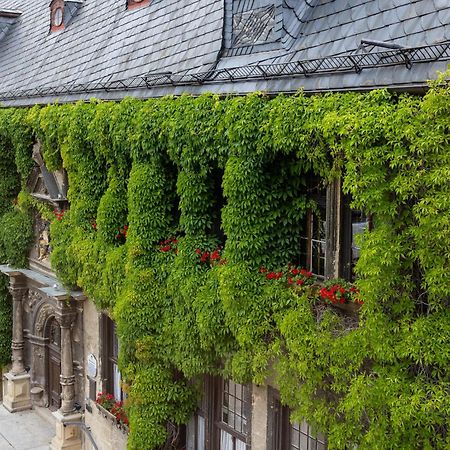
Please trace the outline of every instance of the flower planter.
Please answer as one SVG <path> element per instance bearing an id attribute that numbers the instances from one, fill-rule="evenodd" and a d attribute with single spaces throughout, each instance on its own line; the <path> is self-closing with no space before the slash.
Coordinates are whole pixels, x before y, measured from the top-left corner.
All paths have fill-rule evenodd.
<path id="1" fill-rule="evenodd" d="M 331 303 L 326 303 L 332 306 L 342 310 L 350 314 L 354 314 L 354 315 L 358 314 L 361 307 L 361 305 L 356 303 L 346 303 L 342 304 L 338 303 L 333 304 Z"/>
<path id="2" fill-rule="evenodd" d="M 102 406 L 96 402 L 96 406 L 100 415 L 101 415 L 106 419 L 108 420 L 125 434 L 129 434 L 129 427 L 118 420 L 114 414 L 113 414 Z"/>
<path id="3" fill-rule="evenodd" d="M 105 418 L 109 420 L 115 424 L 117 424 L 117 420 L 115 416 L 109 411 L 100 405 L 98 404 L 96 404 L 96 406 L 100 414 Z"/>

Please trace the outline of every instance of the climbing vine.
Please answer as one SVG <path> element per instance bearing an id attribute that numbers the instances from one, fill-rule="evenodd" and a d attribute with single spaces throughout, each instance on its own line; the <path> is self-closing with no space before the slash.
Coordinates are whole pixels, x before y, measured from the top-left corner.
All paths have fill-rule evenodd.
<path id="1" fill-rule="evenodd" d="M 442 75 L 423 98 L 380 91 L 306 97 L 302 94 L 270 98 L 262 94 L 225 98 L 210 95 L 146 100 L 126 99 L 119 103 L 92 102 L 18 110 L 0 110 L 0 170 L 9 176 L 0 177 L 0 253 L 2 261 L 22 266 L 30 237 L 29 202 L 12 203 L 30 170 L 32 138 L 39 140 L 47 166 L 52 170 L 64 167 L 68 171 L 70 211 L 52 221 L 52 265 L 66 285 L 81 287 L 100 309 L 106 309 L 117 323 L 121 346 L 120 365 L 129 386 L 130 449 L 156 448 L 166 442 L 169 424 L 186 423 L 196 404 L 197 387 L 193 381 L 205 373 L 227 375 L 241 382 L 265 383 L 269 376 L 279 388 L 283 402 L 291 407 L 293 420 L 306 420 L 327 433 L 329 449 L 449 448 L 450 388 L 450 313 L 448 296 L 450 240 L 450 156 L 449 147 L 450 88 Z M 356 287 L 333 280 L 320 289 L 296 264 L 305 215 L 315 205 L 308 193 L 308 178 L 319 177 L 326 183 L 339 178 L 355 207 L 373 216 L 373 228 L 365 233 L 356 270 Z M 356 324 L 330 304 L 350 301 L 363 304 Z M 6 170 L 14 164 L 18 173 Z"/>
<path id="2" fill-rule="evenodd" d="M 1 263 L 19 267 L 26 267 L 27 263 L 26 254 L 32 239 L 32 231 L 31 218 L 28 210 L 22 203 L 18 195 L 28 176 L 33 165 L 31 157 L 32 149 L 32 138 L 30 129 L 25 120 L 27 110 L 0 110 L 0 259 Z M 12 307 L 12 303 L 8 290 L 8 279 L 5 275 L 0 281 L 0 365 L 3 366 L 11 362 Z"/>

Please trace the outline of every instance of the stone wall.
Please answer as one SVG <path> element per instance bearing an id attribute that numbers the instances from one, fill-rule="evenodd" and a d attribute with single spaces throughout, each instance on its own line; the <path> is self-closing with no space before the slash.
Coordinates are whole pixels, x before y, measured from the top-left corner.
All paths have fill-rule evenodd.
<path id="1" fill-rule="evenodd" d="M 126 450 L 127 435 L 113 423 L 112 419 L 104 416 L 97 408 L 95 402 L 96 395 L 104 389 L 102 375 L 102 350 L 101 343 L 102 339 L 101 326 L 101 315 L 91 301 L 86 300 L 84 306 L 84 350 L 85 384 L 86 399 L 85 400 L 85 411 L 84 418 L 86 426 L 90 429 L 95 442 L 99 450 Z M 89 378 L 89 374 L 93 367 L 92 363 L 93 357 L 89 366 L 88 359 L 89 355 L 93 355 L 97 363 L 97 370 L 95 376 Z M 88 450 L 94 449 L 85 435 L 83 449 Z M 94 390 L 94 382 L 95 384 L 95 393 Z"/>

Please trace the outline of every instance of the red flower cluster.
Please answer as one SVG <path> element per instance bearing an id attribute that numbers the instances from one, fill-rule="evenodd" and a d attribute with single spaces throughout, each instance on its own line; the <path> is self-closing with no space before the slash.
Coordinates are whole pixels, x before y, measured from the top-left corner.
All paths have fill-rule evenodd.
<path id="1" fill-rule="evenodd" d="M 97 225 L 95 220 L 94 220 L 91 225 L 92 229 L 96 231 L 97 229 Z"/>
<path id="2" fill-rule="evenodd" d="M 343 282 L 330 280 L 325 286 L 321 288 L 319 294 L 322 299 L 333 304 L 341 304 L 352 303 L 363 304 L 363 301 L 359 297 L 359 292 L 357 288 L 353 286 L 346 282 Z"/>
<path id="3" fill-rule="evenodd" d="M 55 216 L 58 221 L 61 221 L 64 216 L 64 215 L 66 211 L 64 210 L 60 210 L 56 208 L 53 211 L 53 212 Z"/>
<path id="4" fill-rule="evenodd" d="M 200 259 L 200 262 L 204 264 L 208 263 L 212 266 L 216 264 L 224 264 L 225 260 L 221 258 L 221 254 L 222 248 L 223 247 L 219 246 L 213 251 L 212 252 L 204 251 L 203 251 L 199 248 L 196 249 L 196 252 Z"/>
<path id="5" fill-rule="evenodd" d="M 296 267 L 289 263 L 287 269 L 280 271 L 269 271 L 264 267 L 259 267 L 259 273 L 263 274 L 267 280 L 275 280 L 285 285 L 294 287 L 315 286 L 311 291 L 311 295 L 315 297 L 320 298 L 331 304 L 336 304 L 355 303 L 361 305 L 364 303 L 360 296 L 359 290 L 349 282 L 342 279 L 327 280 L 323 285 L 315 285 L 316 282 L 317 278 L 312 272 L 306 269 Z"/>
<path id="6" fill-rule="evenodd" d="M 115 417 L 119 423 L 123 424 L 128 426 L 129 424 L 128 418 L 124 409 L 123 402 L 115 400 L 113 395 L 106 392 L 101 392 L 97 395 L 96 402 L 98 404 L 115 416 Z"/>
<path id="7" fill-rule="evenodd" d="M 125 243 L 128 231 L 128 225 L 125 225 L 119 229 L 118 232 L 115 237 L 120 243 Z"/>
<path id="8" fill-rule="evenodd" d="M 178 250 L 177 249 L 178 240 L 174 237 L 169 238 L 164 241 L 159 242 L 160 247 L 159 250 L 164 253 L 166 253 L 172 250 L 177 254 Z"/>
<path id="9" fill-rule="evenodd" d="M 274 280 L 272 279 L 278 280 L 282 278 L 283 274 L 283 272 L 270 272 L 266 274 L 266 278 L 269 280 Z"/>
<path id="10" fill-rule="evenodd" d="M 110 412 L 116 417 L 117 421 L 123 424 L 128 426 L 129 424 L 128 418 L 124 409 L 122 401 L 116 401 L 111 408 Z"/>
<path id="11" fill-rule="evenodd" d="M 291 285 L 301 286 L 306 285 L 313 285 L 316 279 L 313 273 L 303 268 L 300 269 L 296 267 L 289 264 L 286 270 L 277 272 L 273 271 L 269 272 L 265 267 L 260 267 L 259 272 L 265 274 L 266 279 L 271 280 L 282 280 L 286 282 L 286 284 Z"/>
<path id="12" fill-rule="evenodd" d="M 112 407 L 116 402 L 113 395 L 109 393 L 105 392 L 101 392 L 97 395 L 96 402 L 96 403 L 100 405 L 107 410 L 110 411 Z"/>

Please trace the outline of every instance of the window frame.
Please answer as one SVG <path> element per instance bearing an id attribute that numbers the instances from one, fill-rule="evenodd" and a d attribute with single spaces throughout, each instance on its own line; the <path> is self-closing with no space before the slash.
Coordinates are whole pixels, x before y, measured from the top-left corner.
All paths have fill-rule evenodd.
<path id="1" fill-rule="evenodd" d="M 290 409 L 281 403 L 280 395 L 277 390 L 269 386 L 268 399 L 268 422 L 267 445 L 268 450 L 298 450 L 300 447 L 293 447 L 292 438 L 292 431 L 295 430 L 294 424 L 290 422 Z M 300 424 L 296 424 L 299 430 L 299 434 L 306 434 L 301 431 L 302 424 L 306 424 L 307 428 L 306 435 L 308 439 L 307 450 L 317 450 L 317 443 L 324 444 L 324 450 L 328 448 L 325 434 L 323 441 L 317 436 L 314 436 L 311 430 L 311 426 L 305 421 Z M 310 449 L 310 439 L 316 441 L 316 445 Z"/>
<path id="2" fill-rule="evenodd" d="M 122 388 L 122 377 L 120 376 L 119 386 L 115 386 L 114 367 L 115 365 L 119 374 L 118 365 L 119 345 L 117 335 L 115 330 L 116 326 L 115 322 L 106 314 L 102 314 L 102 339 L 103 343 L 102 362 L 102 378 L 104 389 L 109 393 L 114 395 L 115 400 L 122 401 L 125 399 L 125 394 Z M 116 388 L 120 393 L 120 398 L 116 398 Z"/>
<path id="3" fill-rule="evenodd" d="M 222 420 L 223 404 L 224 384 L 226 380 L 219 376 L 205 375 L 202 380 L 202 397 L 193 418 L 193 428 L 194 437 L 193 441 L 194 449 L 197 450 L 199 442 L 198 428 L 199 416 L 205 420 L 204 429 L 205 437 L 204 435 L 205 450 L 216 450 L 221 448 L 221 433 L 223 431 L 231 435 L 233 440 L 233 448 L 236 449 L 236 439 L 240 440 L 244 445 L 246 450 L 250 450 L 251 446 L 252 389 L 251 385 L 242 385 L 244 394 L 242 402 L 243 406 L 243 410 L 246 416 L 247 431 L 245 434 L 235 430 Z"/>
<path id="4" fill-rule="evenodd" d="M 51 33 L 59 31 L 64 30 L 65 26 L 65 0 L 53 0 L 50 6 L 50 31 Z M 56 15 L 58 11 L 61 11 L 61 21 L 59 25 L 56 24 Z"/>
<path id="5" fill-rule="evenodd" d="M 222 431 L 232 436 L 233 446 L 233 450 L 237 450 L 236 443 L 237 439 L 244 443 L 246 449 L 250 449 L 251 437 L 251 415 L 252 411 L 251 398 L 251 387 L 244 384 L 236 383 L 229 379 L 217 378 L 216 381 L 217 385 L 216 389 L 218 390 L 217 401 L 214 408 L 216 415 L 214 425 L 216 429 L 215 433 L 216 445 L 214 448 L 220 449 Z M 225 388 L 225 384 L 232 382 L 235 386 L 235 394 L 237 386 L 241 386 L 242 397 L 233 396 L 234 398 L 239 400 L 242 404 L 242 415 L 234 413 L 236 417 L 245 417 L 247 431 L 245 434 L 232 427 L 227 423 L 223 421 L 223 416 Z"/>
<path id="6" fill-rule="evenodd" d="M 309 208 L 306 212 L 304 219 L 304 229 L 300 237 L 299 259 L 300 265 L 317 276 L 318 279 L 322 281 L 328 278 L 332 272 L 330 269 L 330 245 L 332 242 L 330 238 L 332 231 L 330 227 L 331 218 L 330 209 L 331 204 L 330 193 L 330 185 L 322 185 L 323 180 L 318 177 L 310 174 L 306 179 L 306 192 L 308 199 L 316 204 L 316 208 Z M 323 247 L 323 273 L 318 273 L 314 271 L 314 243 Z M 323 222 L 323 238 L 317 238 L 315 235 L 316 225 L 317 221 L 319 233 L 321 227 L 320 222 Z M 322 217 L 317 213 L 321 211 Z"/>
<path id="7" fill-rule="evenodd" d="M 342 238 L 342 249 L 339 264 L 339 276 L 351 282 L 355 281 L 355 276 L 354 269 L 355 263 L 359 258 L 353 258 L 353 252 L 356 247 L 354 240 L 353 225 L 353 214 L 360 214 L 366 218 L 366 226 L 363 232 L 367 230 L 371 231 L 373 228 L 372 214 L 366 214 L 362 211 L 351 208 L 351 197 L 348 195 L 343 195 L 342 208 L 342 226 L 340 227 L 340 231 Z"/>

